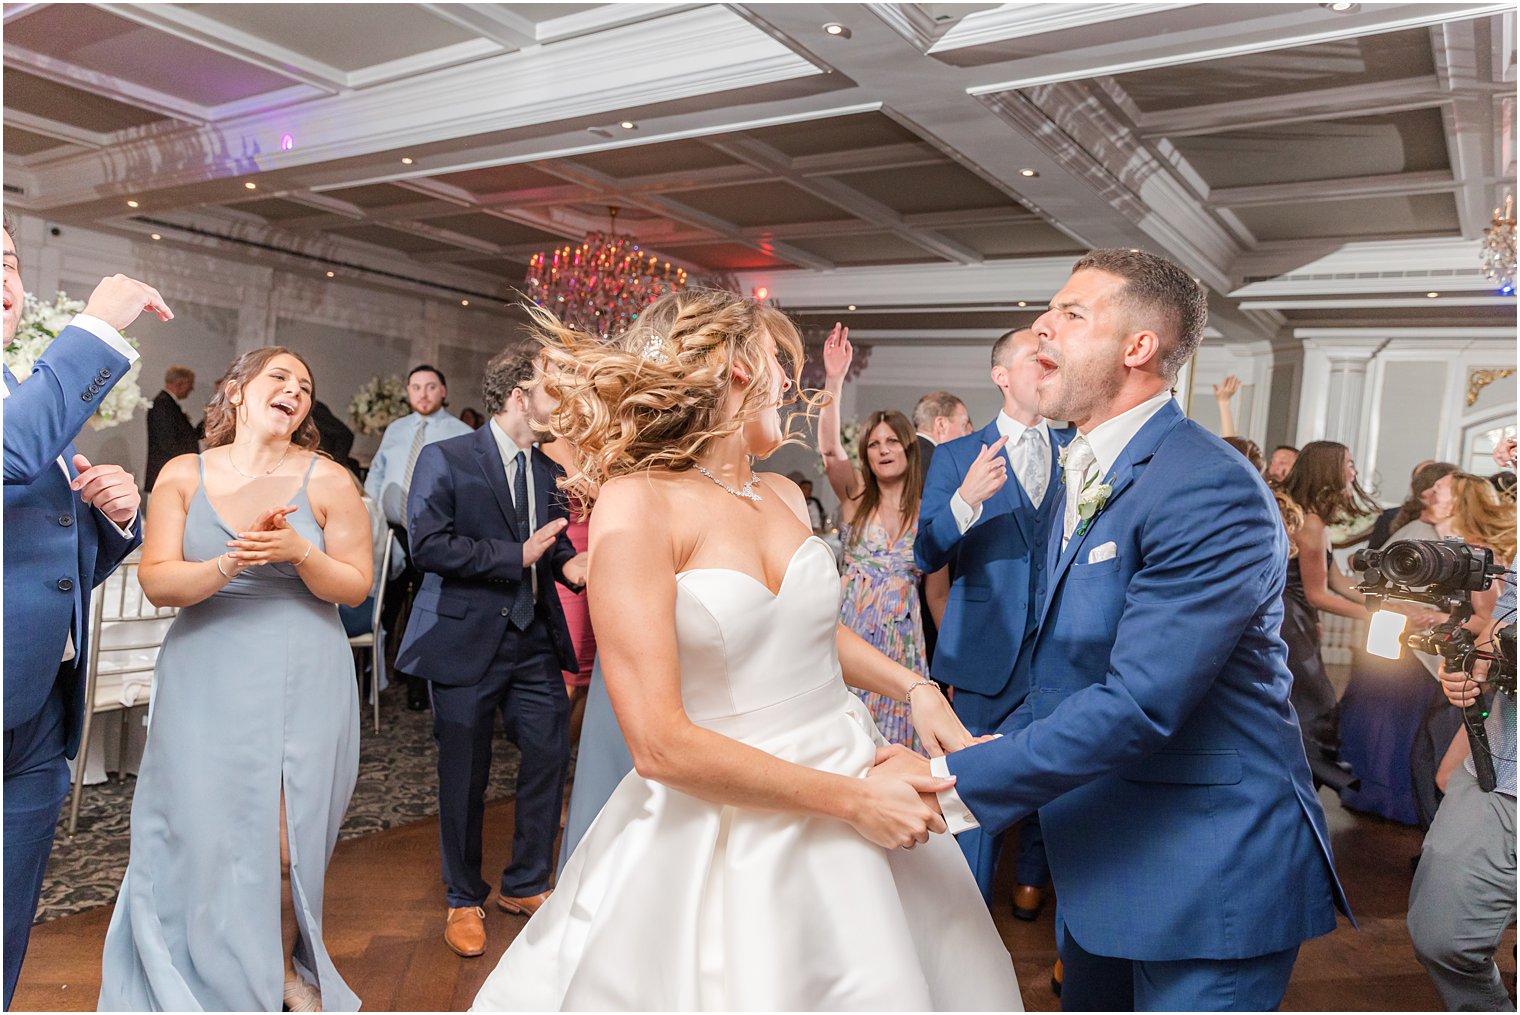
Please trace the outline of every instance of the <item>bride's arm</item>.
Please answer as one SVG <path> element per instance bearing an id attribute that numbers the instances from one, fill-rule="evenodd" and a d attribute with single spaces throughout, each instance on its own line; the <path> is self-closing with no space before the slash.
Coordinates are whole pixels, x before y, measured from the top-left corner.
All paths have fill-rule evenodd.
<path id="1" fill-rule="evenodd" d="M 969 746 L 975 740 L 955 714 L 937 686 L 921 682 L 920 675 L 899 664 L 875 648 L 842 624 L 837 627 L 836 642 L 841 669 L 846 683 L 857 688 L 878 693 L 898 701 L 906 700 L 912 709 L 913 725 L 930 756 L 937 756 Z"/>
<path id="2" fill-rule="evenodd" d="M 918 795 L 945 787 L 940 779 L 854 779 L 797 765 L 691 723 L 683 708 L 675 625 L 676 580 L 671 536 L 662 523 L 669 510 L 642 476 L 611 479 L 603 488 L 590 524 L 589 604 L 607 689 L 637 771 L 644 777 L 714 803 L 829 817 L 847 821 L 869 840 L 888 849 L 926 841 L 928 833 L 944 831 L 944 821 Z"/>

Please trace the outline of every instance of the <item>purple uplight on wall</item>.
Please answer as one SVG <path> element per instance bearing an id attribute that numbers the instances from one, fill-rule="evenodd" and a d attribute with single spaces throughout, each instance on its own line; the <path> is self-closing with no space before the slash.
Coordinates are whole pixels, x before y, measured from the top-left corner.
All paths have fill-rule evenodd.
<path id="1" fill-rule="evenodd" d="M 293 134 L 289 133 L 284 133 L 280 140 L 280 150 L 285 151 L 293 150 L 295 146 L 295 140 Z"/>

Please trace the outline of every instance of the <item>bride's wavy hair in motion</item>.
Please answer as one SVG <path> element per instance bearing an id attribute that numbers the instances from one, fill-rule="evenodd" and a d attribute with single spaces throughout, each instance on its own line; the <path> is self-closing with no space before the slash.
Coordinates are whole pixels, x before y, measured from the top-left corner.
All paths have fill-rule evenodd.
<path id="1" fill-rule="evenodd" d="M 527 305 L 543 354 L 545 391 L 559 402 L 547 429 L 574 449 L 574 468 L 561 484 L 589 505 L 604 482 L 617 476 L 655 468 L 678 472 L 691 469 L 709 445 L 736 432 L 771 408 L 769 393 L 778 381 L 762 336 L 769 334 L 791 383 L 790 393 L 782 393 L 781 404 L 801 403 L 804 411 L 792 413 L 784 427 L 780 446 L 802 442 L 802 428 L 828 395 L 800 389 L 804 345 L 796 327 L 785 314 L 756 300 L 720 290 L 688 289 L 664 295 L 649 305 L 625 332 L 608 342 L 565 325 L 546 309 Z M 737 414 L 723 417 L 731 375 L 736 369 L 750 379 Z"/>

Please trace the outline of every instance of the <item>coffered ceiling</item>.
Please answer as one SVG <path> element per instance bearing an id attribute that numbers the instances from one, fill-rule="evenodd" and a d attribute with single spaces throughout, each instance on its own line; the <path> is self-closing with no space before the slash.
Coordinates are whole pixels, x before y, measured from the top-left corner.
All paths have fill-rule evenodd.
<path id="1" fill-rule="evenodd" d="M 506 313 L 533 253 L 615 223 L 650 250 L 698 275 L 729 274 L 815 324 L 854 314 L 862 336 L 877 341 L 975 341 L 1035 314 L 1085 248 L 1139 246 L 1176 258 L 1211 288 L 1214 331 L 1226 341 L 1260 341 L 1303 326 L 1513 325 L 1514 299 L 1495 294 L 1478 271 L 1477 240 L 1514 178 L 1515 10 L 1507 2 L 1353 4 L 1346 13 L 1325 4 L 5 4 L 4 137 L 6 204 L 48 217 L 296 269 L 454 296 Z"/>

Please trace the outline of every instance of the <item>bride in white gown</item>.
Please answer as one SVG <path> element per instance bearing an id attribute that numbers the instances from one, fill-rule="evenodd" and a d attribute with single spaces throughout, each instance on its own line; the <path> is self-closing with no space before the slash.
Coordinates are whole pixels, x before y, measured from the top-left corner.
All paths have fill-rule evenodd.
<path id="1" fill-rule="evenodd" d="M 867 775 L 884 743 L 850 684 L 910 701 L 921 740 L 937 754 L 972 742 L 935 686 L 893 662 L 837 624 L 840 588 L 832 552 L 811 532 L 802 493 L 783 476 L 752 473 L 750 462 L 784 443 L 778 407 L 800 372 L 801 343 L 782 313 L 733 294 L 689 290 L 664 297 L 646 310 L 617 347 L 568 331 L 543 315 L 548 389 L 562 404 L 551 428 L 577 450 L 571 487 L 596 506 L 590 533 L 589 601 L 607 686 L 635 763 L 569 859 L 550 898 L 522 930 L 476 997 L 473 1010 L 1023 1010 L 1012 966 L 964 859 L 929 799 L 949 781 Z M 792 362 L 792 378 L 781 367 L 778 350 Z"/>

